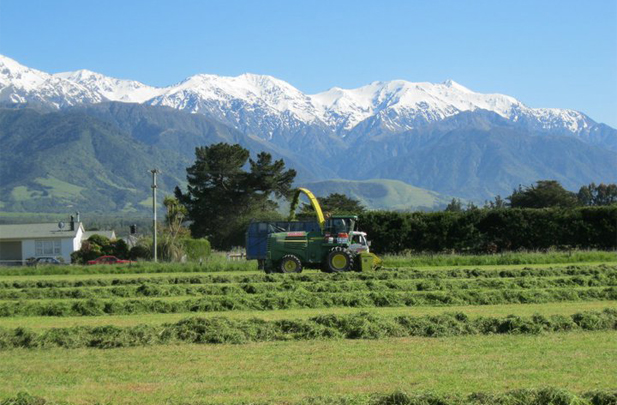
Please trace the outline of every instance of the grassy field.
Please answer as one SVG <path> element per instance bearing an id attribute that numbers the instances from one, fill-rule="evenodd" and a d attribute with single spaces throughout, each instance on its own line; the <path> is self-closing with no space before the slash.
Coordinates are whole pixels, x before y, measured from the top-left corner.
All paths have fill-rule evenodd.
<path id="1" fill-rule="evenodd" d="M 446 254 L 424 255 L 388 255 L 384 257 L 384 262 L 386 266 L 395 267 L 402 267 L 411 266 L 415 267 L 456 266 L 502 265 L 541 264 L 570 263 L 611 262 L 617 261 L 617 252 L 574 250 L 570 252 L 557 251 L 551 252 L 510 252 L 501 254 L 485 255 L 468 255 Z"/>
<path id="2" fill-rule="evenodd" d="M 12 350 L 2 354 L 0 397 L 25 391 L 47 398 L 75 402 L 148 403 L 212 401 L 297 401 L 305 397 L 382 392 L 390 392 L 394 390 L 469 393 L 478 391 L 497 392 L 523 387 L 530 388 L 553 386 L 580 392 L 589 390 L 614 388 L 617 383 L 617 356 L 616 333 L 612 332 L 568 333 L 543 336 L 485 336 L 475 337 L 288 342 L 239 345 L 179 345 L 103 350 L 82 349 Z"/>
<path id="3" fill-rule="evenodd" d="M 420 269 L 443 268 L 489 268 L 498 269 L 521 268 L 531 265 L 535 267 L 548 267 L 558 264 L 586 264 L 617 263 L 617 252 L 595 251 L 582 251 L 577 250 L 570 252 L 551 252 L 547 253 L 535 252 L 509 253 L 490 255 L 465 255 L 449 254 L 427 255 L 387 255 L 383 257 L 383 266 L 387 269 L 413 268 Z M 145 274 L 160 273 L 164 274 L 187 273 L 207 273 L 218 272 L 227 273 L 239 271 L 244 273 L 249 272 L 260 273 L 257 269 L 256 261 L 227 261 L 225 254 L 215 253 L 207 260 L 202 263 L 190 263 L 184 264 L 139 262 L 131 265 L 109 266 L 104 265 L 92 266 L 48 266 L 21 268 L 0 267 L 0 276 L 59 275 L 71 276 L 76 275 L 112 274 Z"/>
<path id="4" fill-rule="evenodd" d="M 143 403 L 264 402 L 293 403 L 313 397 L 310 403 L 365 403 L 366 395 L 387 394 L 400 390 L 410 393 L 432 392 L 441 395 L 498 394 L 513 390 L 552 387 L 580 394 L 594 390 L 609 391 L 617 386 L 617 264 L 612 253 L 592 252 L 586 256 L 537 256 L 511 256 L 506 263 L 490 264 L 487 258 L 438 260 L 433 264 L 402 257 L 386 258 L 389 268 L 373 273 L 324 274 L 310 270 L 299 275 L 266 275 L 245 264 L 219 262 L 214 266 L 142 264 L 125 268 L 81 267 L 24 269 L 31 274 L 24 275 L 15 270 L 0 272 L 0 402 L 24 392 L 49 400 L 76 403 Z"/>

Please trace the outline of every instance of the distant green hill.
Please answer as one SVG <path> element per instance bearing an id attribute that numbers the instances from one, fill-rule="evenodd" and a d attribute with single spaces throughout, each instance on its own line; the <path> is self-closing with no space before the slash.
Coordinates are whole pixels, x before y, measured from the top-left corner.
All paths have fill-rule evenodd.
<path id="1" fill-rule="evenodd" d="M 443 195 L 436 192 L 412 186 L 401 181 L 382 179 L 360 181 L 344 180 L 328 180 L 301 184 L 301 186 L 306 187 L 319 197 L 328 195 L 332 193 L 340 193 L 357 200 L 370 209 L 411 210 L 434 210 L 442 208 L 450 202 L 452 197 Z"/>
<path id="2" fill-rule="evenodd" d="M 162 193 L 171 193 L 174 187 L 183 181 L 185 167 L 191 162 L 174 151 L 163 151 L 132 139 L 109 123 L 78 113 L 58 113 L 44 114 L 28 109 L 18 111 L 0 110 L 0 141 L 2 145 L 0 152 L 0 207 L 3 211 L 22 212 L 69 212 L 77 210 L 84 212 L 135 212 L 144 211 L 148 208 L 147 199 L 151 193 L 149 169 L 156 167 L 163 171 L 159 181 Z"/>
<path id="3" fill-rule="evenodd" d="M 194 160 L 195 147 L 219 142 L 238 143 L 254 152 L 268 151 L 277 159 L 283 158 L 287 166 L 297 169 L 299 181 L 316 179 L 311 168 L 302 164 L 296 156 L 202 116 L 156 107 L 117 103 L 107 103 L 89 107 L 49 113 L 29 108 L 17 109 L 0 109 L 0 211 L 30 213 L 64 213 L 69 212 L 143 214 L 151 210 L 151 177 L 149 170 L 156 167 L 162 171 L 159 181 L 160 196 L 172 193 L 175 186 L 185 184 L 186 169 Z M 334 176 L 327 170 L 322 170 L 321 176 Z"/>

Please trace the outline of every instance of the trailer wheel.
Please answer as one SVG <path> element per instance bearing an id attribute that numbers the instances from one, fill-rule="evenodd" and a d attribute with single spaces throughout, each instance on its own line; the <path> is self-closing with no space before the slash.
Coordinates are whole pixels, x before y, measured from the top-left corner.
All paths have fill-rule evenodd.
<path id="1" fill-rule="evenodd" d="M 340 272 L 349 271 L 354 268 L 354 259 L 352 253 L 347 249 L 340 247 L 334 247 L 329 253 L 326 260 L 326 265 L 327 269 L 331 272 Z"/>
<path id="2" fill-rule="evenodd" d="M 284 255 L 279 265 L 279 270 L 283 273 L 300 273 L 302 270 L 302 265 L 300 261 L 296 256 L 292 255 Z"/>

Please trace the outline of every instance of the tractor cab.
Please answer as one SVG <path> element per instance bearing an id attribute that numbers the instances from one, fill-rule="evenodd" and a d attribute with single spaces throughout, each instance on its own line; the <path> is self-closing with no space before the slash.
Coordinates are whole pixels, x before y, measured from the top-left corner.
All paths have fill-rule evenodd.
<path id="1" fill-rule="evenodd" d="M 335 215 L 326 219 L 324 226 L 324 237 L 331 243 L 335 242 L 342 245 L 349 245 L 351 242 L 351 235 L 353 234 L 358 217 L 357 216 L 341 215 Z"/>
<path id="2" fill-rule="evenodd" d="M 330 231 L 334 233 L 339 233 L 343 232 L 348 233 L 353 232 L 357 221 L 358 217 L 354 215 L 333 215 L 326 219 L 324 228 L 326 232 Z"/>

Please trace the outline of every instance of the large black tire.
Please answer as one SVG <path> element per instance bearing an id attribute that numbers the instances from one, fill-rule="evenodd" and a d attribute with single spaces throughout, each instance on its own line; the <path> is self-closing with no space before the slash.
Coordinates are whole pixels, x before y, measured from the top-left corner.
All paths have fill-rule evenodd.
<path id="1" fill-rule="evenodd" d="M 302 270 L 302 264 L 300 260 L 296 256 L 292 255 L 284 255 L 279 264 L 279 271 L 282 273 L 300 273 Z"/>
<path id="2" fill-rule="evenodd" d="M 335 247 L 329 252 L 327 256 L 325 265 L 326 269 L 330 272 L 341 272 L 350 271 L 354 269 L 354 256 L 349 250 L 342 247 Z"/>
<path id="3" fill-rule="evenodd" d="M 330 269 L 327 263 L 327 260 L 320 264 L 320 270 L 325 273 L 331 273 Z"/>

